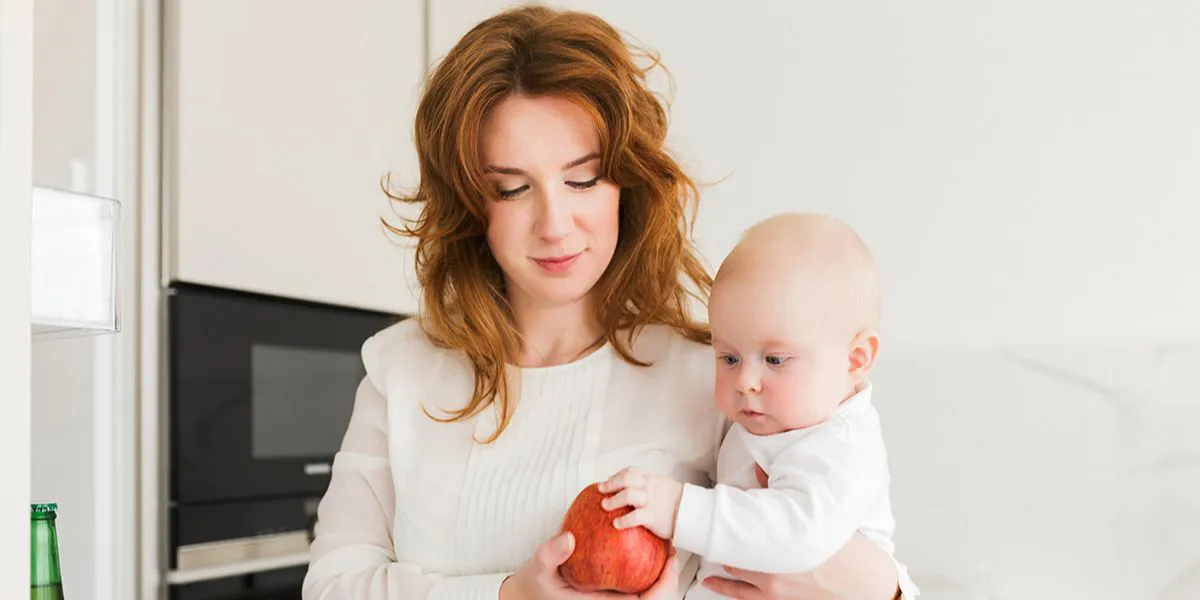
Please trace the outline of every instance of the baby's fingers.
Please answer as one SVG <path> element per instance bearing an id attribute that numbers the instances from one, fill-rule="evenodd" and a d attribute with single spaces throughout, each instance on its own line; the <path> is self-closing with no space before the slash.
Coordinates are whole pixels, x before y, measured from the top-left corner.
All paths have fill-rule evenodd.
<path id="1" fill-rule="evenodd" d="M 628 487 L 613 495 L 605 498 L 601 502 L 602 508 L 609 511 L 625 506 L 629 506 L 637 508 L 645 506 L 648 500 L 648 496 L 645 489 L 632 487 Z"/>
<path id="2" fill-rule="evenodd" d="M 618 529 L 623 529 L 641 526 L 646 526 L 649 528 L 653 521 L 653 512 L 647 508 L 639 508 L 627 514 L 613 520 L 614 526 Z"/>
<path id="3" fill-rule="evenodd" d="M 598 484 L 598 490 L 602 493 L 609 493 L 629 487 L 639 487 L 645 485 L 645 478 L 643 472 L 636 468 L 632 467 L 628 467 L 618 472 L 606 480 Z"/>

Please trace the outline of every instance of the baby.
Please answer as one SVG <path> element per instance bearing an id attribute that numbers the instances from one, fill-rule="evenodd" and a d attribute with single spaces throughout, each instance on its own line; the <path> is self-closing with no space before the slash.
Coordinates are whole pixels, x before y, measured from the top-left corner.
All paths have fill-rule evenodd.
<path id="1" fill-rule="evenodd" d="M 872 256 L 853 230 L 829 217 L 807 214 L 784 214 L 751 227 L 719 268 L 711 294 L 710 317 L 716 361 L 715 401 L 732 424 L 721 447 L 714 489 L 687 484 L 630 467 L 600 484 L 608 511 L 627 504 L 635 510 L 613 522 L 619 528 L 642 526 L 703 559 L 697 582 L 710 575 L 729 577 L 720 565 L 761 572 L 794 573 L 811 571 L 833 555 L 858 531 L 892 555 L 894 522 L 889 501 L 889 468 L 879 418 L 872 405 L 869 375 L 879 349 L 880 292 Z M 716 593 L 697 585 L 689 593 L 690 599 Z"/>

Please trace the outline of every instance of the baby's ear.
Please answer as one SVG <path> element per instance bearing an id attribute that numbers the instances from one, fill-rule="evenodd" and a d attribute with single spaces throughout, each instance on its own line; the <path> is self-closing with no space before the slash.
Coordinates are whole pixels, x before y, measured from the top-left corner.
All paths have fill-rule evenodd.
<path id="1" fill-rule="evenodd" d="M 874 364 L 879 351 L 880 338 L 877 332 L 873 330 L 867 330 L 858 333 L 852 341 L 849 354 L 849 374 L 857 383 L 866 378 Z"/>

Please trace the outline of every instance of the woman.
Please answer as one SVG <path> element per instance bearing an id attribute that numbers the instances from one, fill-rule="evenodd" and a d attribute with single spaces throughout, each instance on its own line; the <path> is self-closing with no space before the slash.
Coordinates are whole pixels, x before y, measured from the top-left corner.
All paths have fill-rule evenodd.
<path id="1" fill-rule="evenodd" d="M 466 34 L 432 74 L 417 112 L 416 134 L 422 177 L 416 193 L 400 200 L 422 203 L 421 217 L 405 232 L 417 238 L 417 269 L 424 292 L 422 315 L 380 332 L 363 345 L 366 373 L 320 514 L 304 596 L 308 600 L 462 599 L 499 600 L 587 600 L 613 594 L 586 594 L 570 589 L 556 571 L 574 549 L 571 535 L 556 535 L 566 508 L 579 490 L 631 464 L 707 484 L 725 425 L 712 401 L 714 359 L 705 326 L 688 317 L 689 296 L 706 299 L 711 283 L 687 237 L 696 188 L 663 148 L 668 120 L 615 29 L 591 15 L 528 6 L 501 13 Z M 898 592 L 895 564 L 865 539 L 855 539 L 818 572 L 791 576 L 736 573 L 743 581 L 720 579 L 704 583 L 725 594 L 745 598 L 891 598 Z M 680 554 L 645 597 L 660 600 L 680 599 L 692 583 L 698 559 Z"/>

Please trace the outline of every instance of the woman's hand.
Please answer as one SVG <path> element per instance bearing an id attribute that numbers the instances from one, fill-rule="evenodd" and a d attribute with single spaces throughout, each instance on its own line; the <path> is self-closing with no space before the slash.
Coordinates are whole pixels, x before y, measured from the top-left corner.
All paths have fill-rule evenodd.
<path id="1" fill-rule="evenodd" d="M 611 592 L 581 592 L 571 587 L 560 575 L 558 569 L 570 556 L 574 549 L 574 539 L 571 533 L 562 533 L 541 544 L 533 556 L 512 575 L 505 579 L 500 588 L 499 600 L 669 600 L 678 590 L 678 566 L 673 548 L 661 577 L 650 589 L 639 595 L 630 595 Z"/>
<path id="2" fill-rule="evenodd" d="M 701 584 L 722 595 L 739 600 L 782 600 L 802 598 L 806 600 L 822 598 L 820 589 L 811 573 L 793 574 L 773 574 L 742 570 L 726 566 L 725 571 L 738 580 L 713 576 L 706 578 Z"/>
<path id="3" fill-rule="evenodd" d="M 707 577 L 701 584 L 720 594 L 740 600 L 840 600 L 844 599 L 891 600 L 899 597 L 895 565 L 881 549 L 860 534 L 856 534 L 838 553 L 812 572 L 795 574 L 769 574 L 725 567 L 726 572 L 741 581 L 719 577 Z"/>

